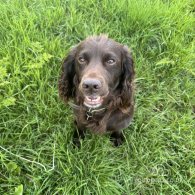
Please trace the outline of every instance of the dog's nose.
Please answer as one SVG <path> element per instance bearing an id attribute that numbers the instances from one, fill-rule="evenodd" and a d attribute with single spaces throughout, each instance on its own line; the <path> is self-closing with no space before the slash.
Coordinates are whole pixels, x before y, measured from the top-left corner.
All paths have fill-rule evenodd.
<path id="1" fill-rule="evenodd" d="M 82 88 L 87 91 L 97 92 L 101 87 L 102 86 L 101 82 L 97 79 L 87 78 L 89 79 L 85 79 L 82 84 Z"/>

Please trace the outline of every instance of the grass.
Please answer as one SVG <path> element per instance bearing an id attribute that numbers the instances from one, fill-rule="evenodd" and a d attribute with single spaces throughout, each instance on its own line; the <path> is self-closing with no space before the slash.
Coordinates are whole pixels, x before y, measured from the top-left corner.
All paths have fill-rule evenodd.
<path id="1" fill-rule="evenodd" d="M 104 195 L 119 194 L 195 194 L 195 124 L 194 120 L 195 106 L 195 29 L 194 31 L 195 21 L 194 15 L 195 7 L 193 0 L 152 0 L 147 1 L 141 0 L 117 1 L 105 0 L 99 1 L 85 0 L 81 1 L 43 0 L 4 1 L 0 0 L 0 7 L 0 163 L 0 194 L 86 194 L 99 194 Z M 73 118 L 71 109 L 59 100 L 57 85 L 61 61 L 71 46 L 76 44 L 89 35 L 105 33 L 112 38 L 132 48 L 136 66 L 136 110 L 134 120 L 130 127 L 124 130 L 126 141 L 120 148 L 113 148 L 108 137 L 88 134 L 80 149 L 73 147 L 71 142 L 73 131 Z"/>

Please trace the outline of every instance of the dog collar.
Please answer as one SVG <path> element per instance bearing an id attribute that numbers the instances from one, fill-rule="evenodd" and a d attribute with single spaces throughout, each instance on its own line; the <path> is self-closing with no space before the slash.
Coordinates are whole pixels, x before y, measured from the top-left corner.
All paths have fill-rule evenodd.
<path id="1" fill-rule="evenodd" d="M 97 109 L 95 108 L 90 108 L 86 107 L 86 114 L 87 120 L 89 120 L 93 118 L 94 116 L 94 115 L 102 113 L 107 109 L 105 107 Z M 79 109 L 82 107 L 80 106 L 79 106 L 71 102 L 67 103 L 74 109 L 80 110 Z"/>

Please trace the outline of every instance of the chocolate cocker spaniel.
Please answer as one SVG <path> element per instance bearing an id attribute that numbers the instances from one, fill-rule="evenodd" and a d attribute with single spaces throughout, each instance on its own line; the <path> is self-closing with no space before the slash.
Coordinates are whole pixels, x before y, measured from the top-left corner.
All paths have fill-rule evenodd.
<path id="1" fill-rule="evenodd" d="M 59 93 L 61 98 L 66 102 L 71 99 L 73 100 L 68 103 L 73 109 L 75 116 L 75 122 L 77 127 L 75 131 L 73 142 L 76 144 L 80 144 L 79 139 L 84 137 L 85 130 L 89 128 L 92 132 L 101 133 L 110 132 L 111 139 L 116 147 L 121 144 L 123 140 L 123 136 L 121 130 L 128 127 L 132 119 L 134 110 L 134 76 L 135 76 L 133 59 L 127 47 L 119 43 L 118 43 L 104 35 L 99 36 L 90 36 L 73 48 L 63 62 L 59 83 Z"/>

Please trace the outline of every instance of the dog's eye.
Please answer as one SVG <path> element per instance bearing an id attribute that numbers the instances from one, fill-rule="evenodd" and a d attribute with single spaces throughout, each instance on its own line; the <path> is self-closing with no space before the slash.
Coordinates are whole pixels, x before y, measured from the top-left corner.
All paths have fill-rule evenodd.
<path id="1" fill-rule="evenodd" d="M 113 59 L 109 59 L 108 61 L 107 59 L 107 63 L 110 65 L 116 64 L 114 63 L 117 62 Z"/>
<path id="2" fill-rule="evenodd" d="M 85 63 L 86 61 L 87 60 L 83 57 L 79 57 L 78 60 L 80 63 Z"/>

